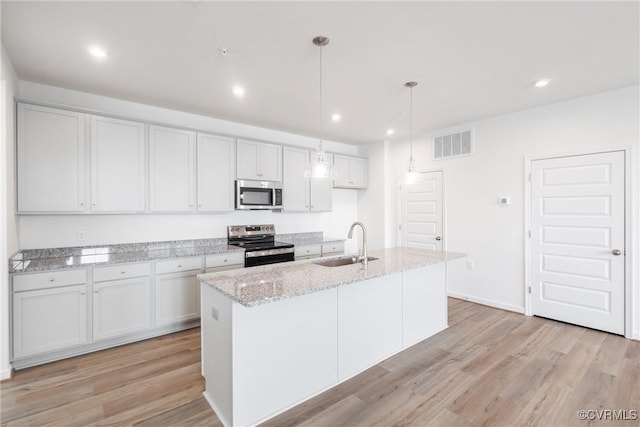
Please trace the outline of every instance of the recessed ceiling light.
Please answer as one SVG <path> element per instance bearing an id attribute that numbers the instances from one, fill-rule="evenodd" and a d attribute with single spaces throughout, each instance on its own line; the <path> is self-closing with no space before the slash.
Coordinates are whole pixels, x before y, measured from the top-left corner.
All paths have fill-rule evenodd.
<path id="1" fill-rule="evenodd" d="M 243 97 L 245 93 L 245 91 L 244 87 L 240 86 L 234 86 L 233 89 L 233 94 L 237 96 L 238 97 Z"/>
<path id="2" fill-rule="evenodd" d="M 393 135 L 395 133 L 394 129 L 390 129 L 392 128 L 388 129 L 387 128 L 386 134 L 389 135 Z"/>
<path id="3" fill-rule="evenodd" d="M 550 81 L 550 79 L 543 79 L 536 82 L 535 82 L 534 86 L 540 88 L 540 87 L 544 87 L 548 85 Z"/>
<path id="4" fill-rule="evenodd" d="M 102 48 L 98 46 L 93 46 L 89 48 L 89 53 L 93 56 L 97 58 L 103 58 L 107 56 L 107 55 L 106 51 Z"/>
<path id="5" fill-rule="evenodd" d="M 341 115 L 336 113 L 334 114 L 332 114 L 331 119 L 332 121 L 337 122 L 341 120 Z"/>

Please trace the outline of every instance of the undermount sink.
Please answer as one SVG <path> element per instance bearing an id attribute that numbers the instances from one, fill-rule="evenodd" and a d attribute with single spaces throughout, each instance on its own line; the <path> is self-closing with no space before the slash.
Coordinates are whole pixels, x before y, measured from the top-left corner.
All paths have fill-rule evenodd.
<path id="1" fill-rule="evenodd" d="M 346 256 L 344 257 L 334 258 L 326 260 L 317 261 L 313 261 L 313 263 L 319 265 L 327 267 L 335 267 L 347 265 L 355 264 L 362 261 L 357 258 L 359 257 L 353 256 Z M 379 258 L 373 257 L 368 257 L 368 261 L 373 261 Z"/>

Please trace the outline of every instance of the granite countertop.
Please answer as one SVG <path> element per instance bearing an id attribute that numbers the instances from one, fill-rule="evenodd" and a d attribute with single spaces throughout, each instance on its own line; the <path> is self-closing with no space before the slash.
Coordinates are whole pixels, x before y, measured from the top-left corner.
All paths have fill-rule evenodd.
<path id="1" fill-rule="evenodd" d="M 233 252 L 244 252 L 243 248 L 227 245 L 227 237 L 219 238 L 135 243 L 39 249 L 24 250 L 16 254 L 9 259 L 9 273 L 19 273 L 36 272 L 56 269 L 86 267 L 124 263 L 140 262 L 165 259 L 182 258 Z M 323 232 L 306 232 L 275 235 L 275 240 L 301 245 L 328 243 L 345 241 L 343 239 L 323 238 Z"/>
<path id="2" fill-rule="evenodd" d="M 276 235 L 276 240 L 281 242 L 290 243 L 300 246 L 309 245 L 332 243 L 344 242 L 346 238 L 338 238 L 324 237 L 322 232 L 313 232 L 311 233 L 294 233 L 288 234 Z"/>
<path id="3" fill-rule="evenodd" d="M 337 267 L 325 267 L 308 260 L 254 267 L 247 269 L 226 271 L 199 275 L 200 282 L 212 287 L 237 302 L 248 307 L 259 305 L 301 295 L 390 274 L 410 269 L 444 262 L 466 256 L 461 253 L 401 248 L 393 248 L 369 251 L 369 256 L 378 257 L 378 260 L 370 261 L 366 267 L 361 263 Z"/>
<path id="4" fill-rule="evenodd" d="M 25 250 L 13 256 L 9 261 L 9 273 L 37 272 L 55 269 L 84 267 L 157 260 L 163 259 L 182 258 L 224 253 L 233 252 L 243 252 L 243 249 L 235 246 L 228 246 L 226 237 L 219 239 L 208 239 L 185 241 L 141 243 L 80 247 Z"/>

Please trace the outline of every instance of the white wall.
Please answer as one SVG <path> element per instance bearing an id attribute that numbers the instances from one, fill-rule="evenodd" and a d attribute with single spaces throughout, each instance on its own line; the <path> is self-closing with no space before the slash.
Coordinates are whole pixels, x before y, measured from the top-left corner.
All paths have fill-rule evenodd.
<path id="1" fill-rule="evenodd" d="M 20 249 L 149 241 L 173 240 L 197 238 L 226 237 L 226 225 L 254 223 L 274 223 L 278 233 L 322 231 L 329 237 L 345 237 L 349 226 L 358 216 L 358 193 L 354 190 L 334 190 L 334 210 L 328 213 L 275 213 L 268 211 L 237 212 L 222 214 L 70 215 L 20 216 Z M 161 108 L 28 82 L 20 81 L 19 97 L 22 100 L 81 109 L 93 112 L 182 127 L 203 131 L 313 148 L 318 139 Z M 357 146 L 329 141 L 325 143 L 327 150 L 348 154 L 357 154 Z M 80 230 L 85 231 L 85 239 L 78 242 L 76 233 Z M 347 243 L 347 250 L 355 250 L 355 240 Z"/>
<path id="2" fill-rule="evenodd" d="M 388 197 L 387 190 L 388 182 L 387 175 L 389 172 L 388 151 L 389 143 L 385 141 L 362 146 L 360 154 L 369 158 L 368 163 L 369 172 L 368 177 L 368 183 L 370 190 L 366 191 L 360 191 L 358 196 L 359 220 L 364 223 L 367 229 L 367 241 L 368 249 L 377 249 L 388 247 L 386 240 L 390 233 L 384 229 L 389 223 L 389 217 L 388 206 L 385 202 L 385 198 Z"/>
<path id="3" fill-rule="evenodd" d="M 13 142 L 15 133 L 15 110 L 14 97 L 18 89 L 18 78 L 11 62 L 2 45 L 1 50 L 1 86 L 2 96 L 0 116 L 2 132 L 0 147 L 0 265 L 0 380 L 10 377 L 9 346 L 9 294 L 7 262 L 8 256 L 18 250 L 18 236 L 15 212 L 15 199 L 14 160 L 15 146 Z"/>
<path id="4" fill-rule="evenodd" d="M 640 339 L 640 287 L 638 279 L 640 222 L 638 174 L 640 162 L 639 136 L 640 118 L 638 85 L 461 125 L 457 128 L 472 126 L 475 131 L 475 152 L 474 156 L 441 161 L 433 161 L 431 135 L 424 135 L 414 139 L 414 154 L 418 169 L 444 168 L 446 199 L 446 227 L 445 238 L 448 250 L 466 252 L 475 265 L 475 270 L 467 270 L 465 262 L 453 263 L 448 276 L 450 293 L 494 306 L 522 312 L 525 306 L 524 283 L 524 217 L 524 184 L 525 156 L 532 157 L 613 148 L 632 147 L 632 164 L 633 176 L 630 183 L 633 200 L 633 213 L 630 221 L 632 237 L 633 271 L 634 336 Z M 396 185 L 398 173 L 406 168 L 409 150 L 406 141 L 391 145 L 390 160 L 392 168 L 388 176 L 389 185 Z M 393 208 L 389 216 L 391 236 L 389 240 L 395 244 L 397 237 L 396 191 L 385 201 Z M 511 206 L 499 206 L 496 199 L 500 196 L 511 196 Z"/>

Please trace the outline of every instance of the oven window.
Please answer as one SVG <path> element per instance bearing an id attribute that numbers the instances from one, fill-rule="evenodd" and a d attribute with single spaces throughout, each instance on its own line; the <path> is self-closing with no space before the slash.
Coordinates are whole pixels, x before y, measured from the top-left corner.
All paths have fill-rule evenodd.
<path id="1" fill-rule="evenodd" d="M 273 190 L 269 189 L 249 188 L 243 187 L 241 189 L 241 205 L 269 206 L 273 204 L 272 202 Z"/>

